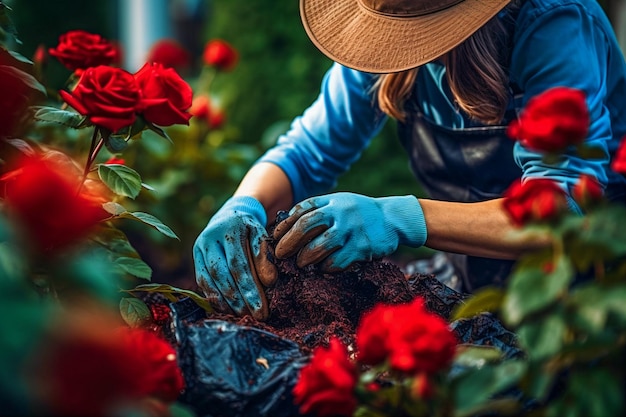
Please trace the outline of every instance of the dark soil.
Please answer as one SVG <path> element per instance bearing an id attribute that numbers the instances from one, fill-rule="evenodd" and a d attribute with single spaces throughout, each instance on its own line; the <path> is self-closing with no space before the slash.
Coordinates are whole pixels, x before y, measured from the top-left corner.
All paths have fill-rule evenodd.
<path id="1" fill-rule="evenodd" d="M 335 273 L 321 273 L 316 266 L 298 268 L 294 257 L 282 260 L 274 259 L 279 272 L 275 285 L 267 289 L 266 293 L 269 304 L 270 315 L 266 322 L 259 322 L 248 316 L 242 318 L 221 314 L 211 315 L 215 318 L 263 329 L 296 342 L 306 351 L 321 345 L 326 345 L 332 335 L 340 338 L 349 348 L 354 346 L 355 332 L 362 314 L 379 303 L 392 304 L 407 303 L 417 296 L 424 297 L 427 309 L 447 319 L 455 305 L 463 300 L 464 296 L 440 283 L 434 275 L 415 274 L 410 276 L 405 275 L 397 265 L 382 259 L 358 263 L 343 271 Z"/>

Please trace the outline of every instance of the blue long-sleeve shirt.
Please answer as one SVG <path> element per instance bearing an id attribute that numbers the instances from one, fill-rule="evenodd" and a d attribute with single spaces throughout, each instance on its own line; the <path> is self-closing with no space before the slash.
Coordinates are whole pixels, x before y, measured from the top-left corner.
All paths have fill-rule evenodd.
<path id="1" fill-rule="evenodd" d="M 586 94 L 591 120 L 587 143 L 603 150 L 604 158 L 587 160 L 571 154 L 558 163 L 546 165 L 540 153 L 528 149 L 517 143 L 514 148 L 514 159 L 519 166 L 521 178 L 544 177 L 554 180 L 568 192 L 582 173 L 594 175 L 603 186 L 624 182 L 624 178 L 610 170 L 610 158 L 626 131 L 626 64 L 610 23 L 596 0 L 527 0 L 519 11 L 514 32 L 509 71 L 510 80 L 523 92 L 522 107 L 533 97 L 552 87 L 565 86 L 580 89 Z M 280 137 L 276 145 L 265 153 L 258 161 L 276 163 L 291 180 L 295 203 L 309 196 L 329 191 L 336 185 L 338 177 L 347 171 L 382 128 L 387 118 L 377 106 L 371 89 L 376 76 L 333 64 L 323 78 L 319 96 L 305 112 L 294 120 L 289 131 Z M 472 127 L 477 124 L 455 108 L 445 78 L 445 69 L 434 61 L 420 68 L 417 81 L 421 99 L 420 107 L 429 118 L 444 126 L 454 128 Z"/>

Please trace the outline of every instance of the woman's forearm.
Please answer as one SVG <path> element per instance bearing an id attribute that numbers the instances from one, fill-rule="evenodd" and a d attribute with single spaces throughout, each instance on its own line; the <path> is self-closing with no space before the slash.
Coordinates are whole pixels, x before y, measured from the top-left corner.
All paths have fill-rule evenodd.
<path id="1" fill-rule="evenodd" d="M 284 171 L 274 164 L 261 162 L 253 166 L 244 177 L 233 195 L 245 195 L 255 197 L 266 209 L 268 225 L 274 221 L 278 211 L 290 209 L 293 204 L 293 194 L 290 182 Z"/>
<path id="2" fill-rule="evenodd" d="M 420 199 L 426 222 L 428 235 L 426 245 L 433 249 L 476 256 L 501 259 L 515 259 L 525 252 L 538 249 L 549 245 L 549 240 L 547 236 L 536 236 L 521 238 L 512 234 L 517 230 L 511 222 L 507 214 L 502 207 L 502 199 L 498 199 L 475 203 L 460 203 Z"/>

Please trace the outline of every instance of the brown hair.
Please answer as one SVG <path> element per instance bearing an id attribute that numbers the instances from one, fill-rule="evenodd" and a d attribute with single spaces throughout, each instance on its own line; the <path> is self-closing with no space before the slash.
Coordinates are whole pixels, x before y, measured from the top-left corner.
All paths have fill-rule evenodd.
<path id="1" fill-rule="evenodd" d="M 500 18 L 495 17 L 482 27 L 469 38 L 444 56 L 448 83 L 458 106 L 471 117 L 485 124 L 496 124 L 501 122 L 509 99 L 508 82 L 508 74 L 506 68 L 509 49 L 508 42 L 509 36 L 507 26 Z M 375 85 L 378 102 L 382 111 L 394 118 L 404 122 L 406 117 L 404 103 L 412 93 L 418 68 L 405 71 L 381 75 Z M 507 7 L 511 10 L 518 7 L 521 1 L 515 0 Z"/>

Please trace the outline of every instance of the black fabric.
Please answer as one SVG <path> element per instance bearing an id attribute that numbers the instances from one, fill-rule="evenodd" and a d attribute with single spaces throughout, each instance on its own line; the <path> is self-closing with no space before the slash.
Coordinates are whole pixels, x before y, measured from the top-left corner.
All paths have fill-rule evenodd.
<path id="1" fill-rule="evenodd" d="M 170 337 L 176 347 L 180 366 L 184 376 L 186 387 L 179 400 L 193 410 L 198 417 L 240 417 L 249 416 L 286 417 L 299 415 L 297 407 L 294 403 L 291 392 L 296 383 L 301 369 L 309 361 L 309 356 L 302 353 L 296 343 L 265 331 L 224 321 L 207 318 L 205 313 L 190 298 L 171 304 L 173 318 Z"/>

